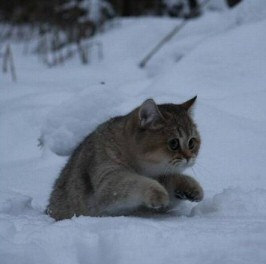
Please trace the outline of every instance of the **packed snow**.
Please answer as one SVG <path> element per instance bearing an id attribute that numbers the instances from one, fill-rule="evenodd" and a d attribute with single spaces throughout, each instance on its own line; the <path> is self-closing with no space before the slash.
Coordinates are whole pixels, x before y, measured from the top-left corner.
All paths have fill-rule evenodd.
<path id="1" fill-rule="evenodd" d="M 264 0 L 244 0 L 235 9 L 220 11 L 206 11 L 203 16 L 190 22 L 152 58 L 144 69 L 137 67 L 140 61 L 158 41 L 181 21 L 176 19 L 147 17 L 118 20 L 109 30 L 95 37 L 104 46 L 104 58 L 99 61 L 95 55 L 88 66 L 82 66 L 76 58 L 62 66 L 48 69 L 38 61 L 36 55 L 23 55 L 24 44 L 11 42 L 18 78 L 15 84 L 7 73 L 0 77 L 0 262 L 4 264 L 30 264 L 141 263 L 183 263 L 190 264 L 207 263 L 261 264 L 266 262 L 266 147 L 266 86 L 266 6 Z M 167 214 L 147 218 L 131 217 L 79 217 L 57 222 L 43 213 L 54 181 L 75 146 L 100 123 L 113 116 L 127 113 L 148 98 L 154 98 L 157 103 L 169 102 L 179 103 L 198 94 L 195 116 L 203 141 L 201 152 L 196 165 L 187 171 L 201 183 L 205 191 L 205 199 L 199 203 L 184 202 L 180 208 L 173 209 Z M 30 48 L 35 49 L 32 41 Z"/>

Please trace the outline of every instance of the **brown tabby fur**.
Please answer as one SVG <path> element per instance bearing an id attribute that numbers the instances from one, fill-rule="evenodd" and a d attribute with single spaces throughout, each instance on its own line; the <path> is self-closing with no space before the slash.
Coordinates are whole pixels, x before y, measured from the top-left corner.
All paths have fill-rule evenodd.
<path id="1" fill-rule="evenodd" d="M 75 215 L 99 216 L 135 214 L 142 210 L 153 211 L 166 211 L 182 199 L 186 199 L 197 202 L 203 198 L 203 190 L 194 178 L 180 174 L 187 167 L 193 165 L 200 147 L 200 136 L 190 114 L 191 109 L 196 97 L 180 105 L 170 104 L 156 105 L 152 99 L 146 100 L 141 106 L 124 116 L 115 117 L 102 124 L 92 133 L 85 138 L 72 154 L 55 183 L 46 212 L 56 220 L 70 218 Z M 172 150 L 168 143 L 173 139 L 178 139 L 179 144 L 177 150 Z"/>

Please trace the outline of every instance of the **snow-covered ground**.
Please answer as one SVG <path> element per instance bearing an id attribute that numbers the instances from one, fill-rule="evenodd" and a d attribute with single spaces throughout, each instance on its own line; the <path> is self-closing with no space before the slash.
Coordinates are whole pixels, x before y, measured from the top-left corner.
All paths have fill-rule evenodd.
<path id="1" fill-rule="evenodd" d="M 17 69 L 18 81 L 14 84 L 8 75 L 0 75 L 0 264 L 28 264 L 143 263 L 183 263 L 187 264 L 210 263 L 259 264 L 266 263 L 266 114 L 266 6 L 264 0 L 245 0 L 237 8 L 222 13 L 208 12 L 202 17 L 192 21 L 164 47 L 149 63 L 144 70 L 137 67 L 141 59 L 159 39 L 171 30 L 180 21 L 166 18 L 148 18 L 120 20 L 116 27 L 97 37 L 104 47 L 104 59 L 98 62 L 95 57 L 89 66 L 82 66 L 75 59 L 61 67 L 48 69 L 41 64 L 34 55 L 22 55 L 23 45 L 12 44 Z M 200 181 L 205 190 L 205 200 L 199 203 L 185 202 L 182 207 L 165 215 L 152 218 L 122 217 L 108 217 L 104 218 L 82 217 L 57 222 L 43 214 L 53 183 L 71 151 L 81 139 L 101 122 L 114 115 L 127 113 L 147 98 L 153 97 L 158 103 L 169 102 L 178 103 L 197 94 L 198 98 L 195 117 L 202 135 L 203 143 L 199 159 L 194 168 L 186 171 Z M 44 144 L 43 148 L 38 148 L 38 138 Z"/>

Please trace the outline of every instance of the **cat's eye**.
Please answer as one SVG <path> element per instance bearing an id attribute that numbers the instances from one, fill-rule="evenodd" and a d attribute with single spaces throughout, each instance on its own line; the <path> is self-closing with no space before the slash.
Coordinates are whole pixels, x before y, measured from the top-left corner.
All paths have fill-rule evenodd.
<path id="1" fill-rule="evenodd" d="M 179 140 L 176 138 L 169 140 L 168 143 L 169 148 L 174 151 L 178 149 L 179 149 L 180 145 Z"/>
<path id="2" fill-rule="evenodd" d="M 188 147 L 190 150 L 194 149 L 196 143 L 196 139 L 195 138 L 191 138 L 188 142 Z"/>

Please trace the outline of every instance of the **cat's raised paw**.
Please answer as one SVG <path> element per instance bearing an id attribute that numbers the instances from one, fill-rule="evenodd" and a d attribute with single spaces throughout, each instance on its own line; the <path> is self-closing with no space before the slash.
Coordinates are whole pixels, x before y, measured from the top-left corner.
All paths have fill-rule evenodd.
<path id="1" fill-rule="evenodd" d="M 202 200 L 204 196 L 204 193 L 202 188 L 198 182 L 193 178 L 189 176 L 185 175 L 179 175 L 179 176 L 175 178 L 176 182 L 176 187 L 174 191 L 174 194 L 177 199 L 185 200 L 189 200 L 194 202 L 198 202 Z"/>
<path id="2" fill-rule="evenodd" d="M 144 202 L 145 206 L 146 206 L 153 209 L 160 209 L 165 208 L 168 206 L 169 202 L 169 196 L 166 190 L 162 186 L 158 185 L 153 185 L 155 186 L 150 186 L 150 187 L 146 189 L 144 196 Z"/>
<path id="3" fill-rule="evenodd" d="M 201 187 L 200 187 L 198 188 L 197 188 L 185 191 L 176 190 L 175 193 L 175 197 L 182 200 L 188 200 L 194 202 L 198 202 L 202 200 L 204 195 Z"/>

